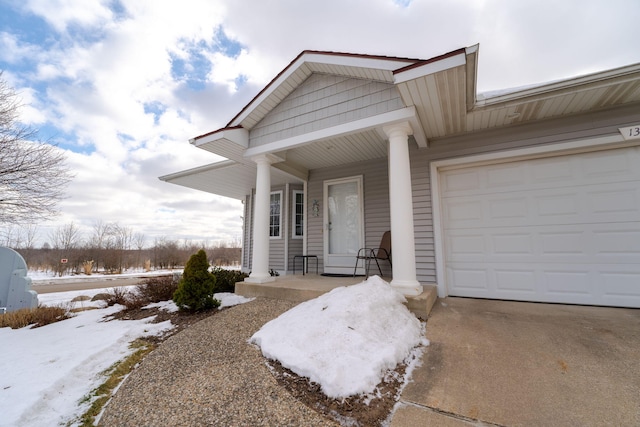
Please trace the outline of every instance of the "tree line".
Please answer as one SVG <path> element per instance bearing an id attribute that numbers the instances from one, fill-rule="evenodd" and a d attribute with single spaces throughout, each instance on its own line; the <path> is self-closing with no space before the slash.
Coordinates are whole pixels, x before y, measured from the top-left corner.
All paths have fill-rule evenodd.
<path id="1" fill-rule="evenodd" d="M 179 241 L 163 237 L 154 239 L 152 245 L 146 245 L 147 240 L 144 234 L 135 232 L 131 228 L 122 226 L 117 223 L 108 223 L 96 221 L 89 236 L 84 236 L 79 227 L 72 222 L 58 227 L 48 235 L 48 240 L 40 247 L 36 248 L 37 231 L 36 227 L 6 227 L 0 234 L 0 245 L 10 247 L 22 255 L 30 270 L 41 271 L 52 275 L 85 274 L 101 273 L 116 274 L 140 270 L 149 271 L 159 269 L 169 269 L 183 267 L 192 254 L 204 249 L 211 263 L 218 266 L 234 266 L 240 264 L 241 246 L 239 242 L 230 242 L 210 244 L 185 240 Z"/>
<path id="2" fill-rule="evenodd" d="M 24 257 L 30 269 L 43 271 L 58 275 L 101 272 L 120 273 L 134 269 L 164 269 L 184 266 L 191 255 L 204 248 L 211 263 L 215 265 L 236 265 L 240 263 L 241 251 L 240 242 L 212 246 L 185 241 L 181 242 L 157 237 L 149 248 L 144 235 L 115 223 L 96 222 L 89 237 L 83 236 L 79 227 L 71 223 L 59 227 L 49 234 L 47 242 L 37 249 L 36 244 L 39 238 L 36 226 L 30 224 L 46 221 L 58 214 L 58 203 L 65 195 L 65 188 L 74 176 L 67 166 L 64 151 L 46 142 L 38 140 L 37 130 L 20 122 L 20 110 L 23 105 L 17 93 L 4 78 L 0 69 L 0 245 L 15 249 Z"/>

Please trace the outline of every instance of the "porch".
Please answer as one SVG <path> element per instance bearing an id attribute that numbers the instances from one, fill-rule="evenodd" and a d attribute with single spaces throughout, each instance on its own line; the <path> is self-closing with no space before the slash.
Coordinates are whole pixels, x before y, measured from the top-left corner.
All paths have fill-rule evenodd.
<path id="1" fill-rule="evenodd" d="M 295 302 L 303 302 L 315 298 L 336 288 L 361 283 L 365 277 L 331 277 L 312 274 L 305 275 L 288 275 L 280 276 L 273 282 L 264 283 L 238 282 L 235 287 L 235 293 L 247 297 L 259 297 L 277 299 Z M 428 284 L 423 286 L 423 292 L 416 296 L 406 296 L 408 309 L 419 318 L 426 320 L 437 298 L 436 286 Z"/>

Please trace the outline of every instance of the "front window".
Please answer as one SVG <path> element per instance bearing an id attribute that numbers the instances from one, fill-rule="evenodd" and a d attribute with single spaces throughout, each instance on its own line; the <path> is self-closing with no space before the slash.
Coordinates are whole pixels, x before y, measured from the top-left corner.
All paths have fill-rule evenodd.
<path id="1" fill-rule="evenodd" d="M 281 238 L 281 209 L 282 191 L 279 191 L 270 193 L 270 238 Z"/>
<path id="2" fill-rule="evenodd" d="M 304 234 L 304 191 L 293 191 L 293 238 L 302 238 Z"/>

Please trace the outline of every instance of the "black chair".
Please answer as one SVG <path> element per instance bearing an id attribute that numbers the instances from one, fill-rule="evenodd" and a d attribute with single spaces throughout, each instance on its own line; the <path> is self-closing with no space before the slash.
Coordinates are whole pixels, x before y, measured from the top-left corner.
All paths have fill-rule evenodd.
<path id="1" fill-rule="evenodd" d="M 353 276 L 355 277 L 359 261 L 363 259 L 366 277 L 368 278 L 371 261 L 374 260 L 381 276 L 383 276 L 381 268 L 378 260 L 387 260 L 392 268 L 391 249 L 391 231 L 386 231 L 383 235 L 380 244 L 378 248 L 362 248 L 358 250 Z"/>

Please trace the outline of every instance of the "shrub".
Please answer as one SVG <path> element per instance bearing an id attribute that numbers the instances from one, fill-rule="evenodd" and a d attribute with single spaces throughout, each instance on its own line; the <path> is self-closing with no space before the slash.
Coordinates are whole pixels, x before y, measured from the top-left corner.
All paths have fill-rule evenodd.
<path id="1" fill-rule="evenodd" d="M 35 325 L 32 327 L 37 327 L 42 326 L 62 320 L 71 317 L 69 309 L 61 306 L 39 306 L 34 309 L 27 308 L 21 309 L 3 314 L 0 314 L 0 327 L 9 327 L 13 329 L 21 328 L 30 325 Z"/>
<path id="2" fill-rule="evenodd" d="M 215 267 L 212 271 L 212 273 L 216 278 L 216 286 L 217 292 L 234 292 L 235 288 L 235 283 L 244 280 L 248 275 L 237 270 L 232 270 L 224 269 L 219 267 Z"/>
<path id="3" fill-rule="evenodd" d="M 136 293 L 148 303 L 152 303 L 171 300 L 178 286 L 171 275 L 161 276 L 148 278 L 136 286 Z"/>
<path id="4" fill-rule="evenodd" d="M 113 289 L 111 293 L 111 297 L 107 301 L 108 306 L 112 306 L 116 304 L 127 306 L 127 301 L 131 299 L 131 293 L 123 287 L 118 287 Z"/>
<path id="5" fill-rule="evenodd" d="M 213 274 L 209 272 L 209 265 L 205 251 L 201 249 L 196 254 L 192 255 L 186 265 L 177 289 L 173 296 L 173 300 L 180 310 L 197 311 L 219 307 L 220 302 L 213 297 L 216 290 L 216 278 Z"/>

